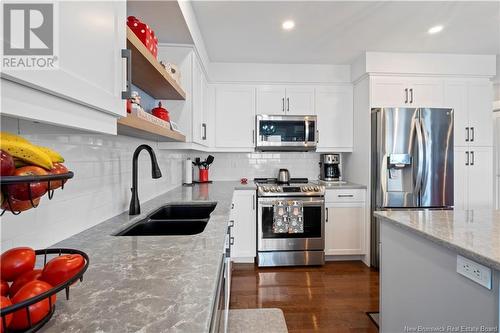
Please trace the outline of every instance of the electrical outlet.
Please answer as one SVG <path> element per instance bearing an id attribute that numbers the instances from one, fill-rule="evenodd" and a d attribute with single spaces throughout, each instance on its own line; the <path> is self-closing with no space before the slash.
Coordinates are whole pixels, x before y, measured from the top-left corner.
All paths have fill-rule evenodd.
<path id="1" fill-rule="evenodd" d="M 464 276 L 481 285 L 486 288 L 491 290 L 492 286 L 492 274 L 491 269 L 487 267 L 476 262 L 459 255 L 457 255 L 457 273 L 458 273 Z"/>

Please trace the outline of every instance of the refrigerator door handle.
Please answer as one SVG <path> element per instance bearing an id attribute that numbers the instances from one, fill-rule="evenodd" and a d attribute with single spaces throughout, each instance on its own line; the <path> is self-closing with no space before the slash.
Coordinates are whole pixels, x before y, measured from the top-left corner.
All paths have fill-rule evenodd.
<path id="1" fill-rule="evenodd" d="M 423 178 L 424 158 L 424 147 L 423 138 L 422 127 L 420 119 L 416 119 L 415 122 L 416 135 L 417 139 L 418 149 L 418 160 L 417 175 L 415 183 L 414 192 L 417 195 L 420 191 L 421 187 Z"/>

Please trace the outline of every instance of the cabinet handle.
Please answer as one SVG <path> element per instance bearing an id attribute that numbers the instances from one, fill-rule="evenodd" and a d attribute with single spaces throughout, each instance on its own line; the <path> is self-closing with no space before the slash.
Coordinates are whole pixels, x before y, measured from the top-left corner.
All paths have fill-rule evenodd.
<path id="1" fill-rule="evenodd" d="M 252 195 L 252 209 L 255 210 L 255 195 Z"/>
<path id="2" fill-rule="evenodd" d="M 466 153 L 466 161 L 465 165 L 468 166 L 470 165 L 470 156 L 468 151 L 464 152 Z"/>
<path id="3" fill-rule="evenodd" d="M 282 112 L 285 112 L 285 99 L 283 96 L 282 101 Z"/>
<path id="4" fill-rule="evenodd" d="M 326 218 L 325 222 L 326 222 L 330 221 L 328 219 L 329 212 L 328 207 L 325 208 L 326 212 Z"/>
<path id="5" fill-rule="evenodd" d="M 234 227 L 234 220 L 230 220 L 229 223 L 229 227 L 231 227 L 229 228 Z"/>
<path id="6" fill-rule="evenodd" d="M 207 140 L 207 125 L 206 123 L 202 123 L 202 124 L 203 133 L 202 140 Z"/>
<path id="7" fill-rule="evenodd" d="M 230 237 L 230 242 L 229 240 L 230 245 L 234 245 L 234 237 Z"/>
<path id="8" fill-rule="evenodd" d="M 410 88 L 410 104 L 412 104 L 414 100 L 413 89 L 414 88 Z"/>
<path id="9" fill-rule="evenodd" d="M 126 87 L 125 85 L 126 90 L 122 92 L 122 99 L 127 99 L 131 98 L 132 80 L 132 73 L 131 54 L 131 50 L 127 49 L 122 49 L 121 52 L 121 57 L 125 59 L 126 59 Z"/>
<path id="10" fill-rule="evenodd" d="M 255 130 L 252 130 L 252 144 L 256 143 L 255 142 Z"/>
<path id="11" fill-rule="evenodd" d="M 350 194 L 339 194 L 338 197 L 341 198 L 354 197 L 354 195 Z"/>
<path id="12" fill-rule="evenodd" d="M 475 132 L 474 127 L 470 127 L 471 133 L 471 140 L 469 141 L 474 142 L 475 138 Z"/>
<path id="13" fill-rule="evenodd" d="M 466 137 L 465 141 L 468 142 L 470 141 L 470 128 L 468 127 L 466 127 Z"/>
<path id="14" fill-rule="evenodd" d="M 316 139 L 316 143 L 319 143 L 319 130 L 316 130 L 316 137 L 317 135 Z"/>
<path id="15" fill-rule="evenodd" d="M 287 111 L 290 111 L 290 102 L 288 96 L 287 99 Z"/>
<path id="16" fill-rule="evenodd" d="M 405 104 L 409 103 L 408 102 L 408 88 L 405 88 Z"/>
<path id="17" fill-rule="evenodd" d="M 472 151 L 470 152 L 471 160 L 470 165 L 473 166 L 475 162 L 475 156 L 474 151 Z"/>
<path id="18" fill-rule="evenodd" d="M 234 209 L 234 203 L 231 204 L 231 209 Z"/>

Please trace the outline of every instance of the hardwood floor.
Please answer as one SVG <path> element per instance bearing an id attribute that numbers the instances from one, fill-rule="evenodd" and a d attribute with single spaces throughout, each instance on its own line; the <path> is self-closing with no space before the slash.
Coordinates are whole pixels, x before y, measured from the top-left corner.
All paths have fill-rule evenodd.
<path id="1" fill-rule="evenodd" d="M 367 317 L 366 312 L 378 311 L 379 293 L 379 277 L 378 272 L 367 267 L 363 263 L 355 261 L 345 261 L 341 262 L 329 262 L 322 267 L 260 268 L 251 264 L 234 264 L 232 274 L 231 300 L 230 307 L 235 309 L 242 308 L 279 308 L 283 310 L 290 333 L 321 332 L 378 332 L 376 325 Z"/>

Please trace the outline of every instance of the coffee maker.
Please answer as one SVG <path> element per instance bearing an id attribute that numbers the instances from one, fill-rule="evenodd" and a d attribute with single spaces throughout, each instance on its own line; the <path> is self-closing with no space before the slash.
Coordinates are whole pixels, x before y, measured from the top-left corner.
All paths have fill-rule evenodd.
<path id="1" fill-rule="evenodd" d="M 337 154 L 320 154 L 320 180 L 330 182 L 337 181 L 341 181 L 341 158 L 340 154 L 336 153 Z"/>

